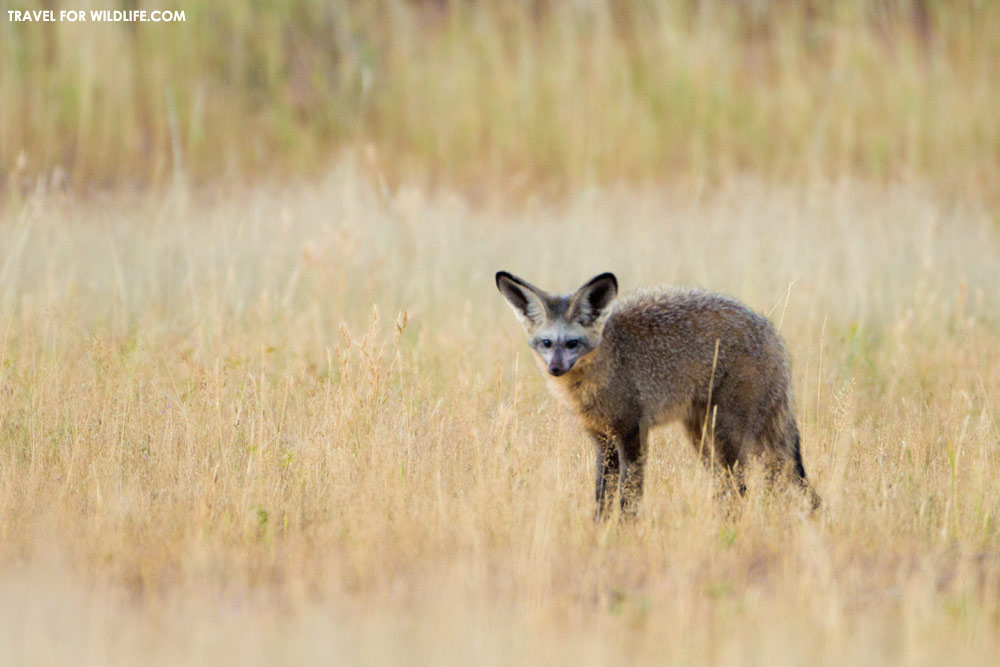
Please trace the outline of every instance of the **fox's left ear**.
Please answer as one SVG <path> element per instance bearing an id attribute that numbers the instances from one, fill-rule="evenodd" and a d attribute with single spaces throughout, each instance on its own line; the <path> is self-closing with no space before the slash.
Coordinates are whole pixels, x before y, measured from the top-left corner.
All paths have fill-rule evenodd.
<path id="1" fill-rule="evenodd" d="M 572 317 L 585 326 L 588 326 L 601 317 L 608 307 L 616 298 L 618 290 L 617 278 L 611 273 L 603 273 L 590 280 L 573 294 L 570 306 Z"/>

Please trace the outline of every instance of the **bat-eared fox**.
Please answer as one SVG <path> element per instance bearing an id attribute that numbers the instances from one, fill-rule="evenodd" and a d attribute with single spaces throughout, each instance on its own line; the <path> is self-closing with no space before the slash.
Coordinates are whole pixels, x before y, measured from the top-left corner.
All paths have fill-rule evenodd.
<path id="1" fill-rule="evenodd" d="M 767 319 L 731 298 L 695 289 L 668 288 L 638 292 L 617 301 L 618 281 L 612 273 L 600 274 L 569 295 L 550 294 L 505 271 L 496 273 L 496 284 L 523 326 L 552 389 L 578 416 L 596 445 L 596 517 L 607 515 L 617 481 L 623 514 L 633 514 L 641 497 L 650 427 L 680 421 L 703 458 L 732 473 L 742 493 L 742 473 L 750 459 L 759 458 L 771 469 L 803 486 L 816 508 L 820 497 L 807 485 L 794 413 L 789 362 L 782 339 Z"/>

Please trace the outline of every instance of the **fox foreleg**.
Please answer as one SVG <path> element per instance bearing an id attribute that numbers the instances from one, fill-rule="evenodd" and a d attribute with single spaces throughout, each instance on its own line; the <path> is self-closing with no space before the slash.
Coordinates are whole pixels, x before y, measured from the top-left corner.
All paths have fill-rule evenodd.
<path id="1" fill-rule="evenodd" d="M 644 420 L 640 420 L 635 429 L 623 437 L 615 438 L 621 463 L 620 485 L 621 499 L 621 511 L 624 516 L 634 517 L 643 494 L 644 472 L 648 443 L 649 424 Z"/>
<path id="2" fill-rule="evenodd" d="M 620 463 L 619 454 L 614 437 L 606 433 L 598 431 L 591 431 L 590 435 L 594 444 L 596 457 L 595 494 L 596 507 L 595 512 L 595 520 L 600 520 L 606 517 L 610 508 L 615 489 L 618 485 L 620 474 Z"/>

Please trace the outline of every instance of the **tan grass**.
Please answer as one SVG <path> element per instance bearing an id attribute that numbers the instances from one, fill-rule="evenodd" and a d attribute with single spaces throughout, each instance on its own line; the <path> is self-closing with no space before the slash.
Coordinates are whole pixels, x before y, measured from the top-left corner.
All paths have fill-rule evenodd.
<path id="1" fill-rule="evenodd" d="M 1000 541 L 997 530 L 1000 361 L 998 233 L 988 214 L 973 201 L 951 205 L 913 185 L 878 189 L 847 181 L 788 188 L 737 179 L 709 191 L 633 187 L 592 191 L 520 208 L 472 208 L 456 197 L 407 188 L 380 194 L 346 162 L 315 186 L 77 201 L 48 195 L 0 213 L 0 662 L 7 664 L 268 664 L 291 660 L 374 664 L 647 663 L 780 664 L 866 662 L 990 664 L 1000 648 Z M 732 517 L 715 501 L 712 480 L 678 430 L 657 431 L 651 446 L 647 492 L 634 527 L 591 523 L 592 453 L 575 423 L 545 392 L 516 323 L 493 286 L 492 273 L 503 267 L 552 289 L 570 289 L 599 271 L 615 270 L 623 287 L 662 282 L 699 284 L 733 294 L 766 313 L 788 295 L 781 326 L 793 357 L 806 469 L 826 504 L 813 518 L 795 501 L 754 490 Z"/>

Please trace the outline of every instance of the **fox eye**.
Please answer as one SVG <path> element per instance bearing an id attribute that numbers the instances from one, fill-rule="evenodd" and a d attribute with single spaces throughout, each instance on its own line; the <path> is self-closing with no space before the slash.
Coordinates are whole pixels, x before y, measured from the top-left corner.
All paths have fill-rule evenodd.
<path id="1" fill-rule="evenodd" d="M 541 342 L 542 346 L 546 348 L 551 348 L 553 342 L 549 339 L 542 339 Z"/>
<path id="2" fill-rule="evenodd" d="M 565 346 L 568 349 L 573 349 L 577 348 L 580 342 L 578 339 L 573 339 L 566 341 Z"/>

